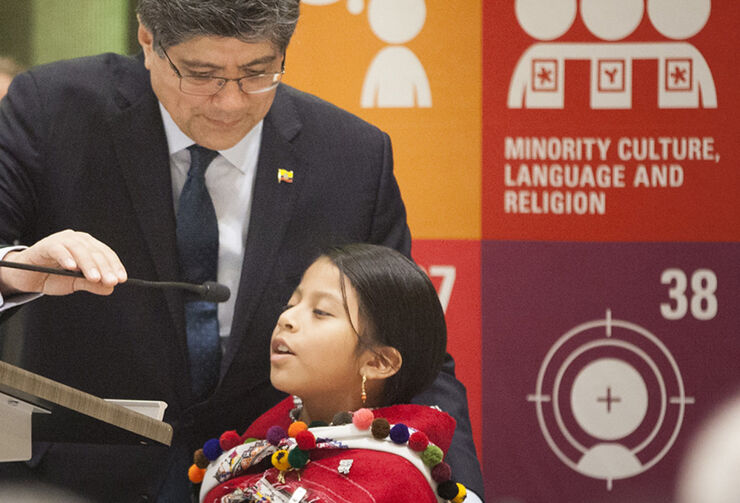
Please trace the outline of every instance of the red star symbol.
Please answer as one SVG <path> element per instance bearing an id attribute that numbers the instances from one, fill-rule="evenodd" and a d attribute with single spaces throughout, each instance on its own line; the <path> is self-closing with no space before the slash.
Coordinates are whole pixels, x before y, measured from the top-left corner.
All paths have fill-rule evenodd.
<path id="1" fill-rule="evenodd" d="M 550 82 L 552 81 L 551 75 L 551 71 L 543 67 L 542 66 L 537 76 L 541 81 L 541 83 Z"/>
<path id="2" fill-rule="evenodd" d="M 669 75 L 674 79 L 674 84 L 678 84 L 680 82 L 686 82 L 686 69 L 682 69 L 678 67 L 674 67 L 674 71 Z"/>

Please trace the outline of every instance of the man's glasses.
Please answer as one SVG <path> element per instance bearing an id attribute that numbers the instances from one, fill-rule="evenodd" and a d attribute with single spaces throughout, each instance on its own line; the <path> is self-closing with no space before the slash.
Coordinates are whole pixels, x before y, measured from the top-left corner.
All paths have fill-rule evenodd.
<path id="1" fill-rule="evenodd" d="M 235 81 L 241 91 L 247 94 L 257 94 L 267 92 L 277 87 L 284 73 L 284 59 L 283 62 L 283 67 L 280 72 L 272 73 L 267 73 L 243 77 L 234 79 L 230 78 L 205 76 L 184 76 L 172 61 L 164 48 L 160 46 L 172 69 L 180 81 L 180 90 L 186 94 L 202 96 L 209 96 L 217 94 L 230 81 Z"/>

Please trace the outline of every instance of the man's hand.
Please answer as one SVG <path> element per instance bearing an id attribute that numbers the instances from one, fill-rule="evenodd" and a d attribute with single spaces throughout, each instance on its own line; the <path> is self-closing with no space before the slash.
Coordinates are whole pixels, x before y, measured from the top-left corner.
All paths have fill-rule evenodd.
<path id="1" fill-rule="evenodd" d="M 102 295 L 110 295 L 116 285 L 126 281 L 127 273 L 116 253 L 109 247 L 86 233 L 69 230 L 65 230 L 46 237 L 25 250 L 13 251 L 5 255 L 5 260 L 39 266 L 61 268 L 73 271 L 81 271 L 85 277 L 79 278 L 0 267 L 0 291 L 4 295 L 23 292 L 36 292 L 51 295 L 65 295 L 82 290 Z"/>

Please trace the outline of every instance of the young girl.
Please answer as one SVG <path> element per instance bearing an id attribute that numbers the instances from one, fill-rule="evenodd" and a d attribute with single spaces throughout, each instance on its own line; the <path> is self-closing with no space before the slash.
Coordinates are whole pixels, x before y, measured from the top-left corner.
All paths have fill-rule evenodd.
<path id="1" fill-rule="evenodd" d="M 450 500 L 457 503 L 465 499 L 465 488 L 452 480 L 449 466 L 442 460 L 454 433 L 454 419 L 435 408 L 408 404 L 409 400 L 433 382 L 442 364 L 446 345 L 446 329 L 443 312 L 433 285 L 422 269 L 396 251 L 381 246 L 358 244 L 335 248 L 318 258 L 306 271 L 274 328 L 271 344 L 271 382 L 276 388 L 292 395 L 257 419 L 242 436 L 232 431 L 210 440 L 197 453 L 189 474 L 191 481 L 201 484 L 200 497 L 203 502 L 231 503 L 252 501 L 391 502 L 400 501 L 431 502 Z"/>

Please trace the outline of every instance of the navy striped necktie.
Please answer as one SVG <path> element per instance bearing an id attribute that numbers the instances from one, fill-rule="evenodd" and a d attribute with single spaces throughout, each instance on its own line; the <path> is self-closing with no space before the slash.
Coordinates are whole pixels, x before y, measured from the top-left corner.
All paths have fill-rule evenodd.
<path id="1" fill-rule="evenodd" d="M 208 281 L 217 281 L 219 239 L 218 224 L 214 207 L 205 183 L 205 171 L 213 160 L 218 156 L 218 152 L 196 145 L 188 147 L 191 157 L 191 164 L 186 181 L 179 199 L 176 219 L 177 223 L 176 231 L 182 281 L 199 284 Z M 221 354 L 217 313 L 217 304 L 193 298 L 186 298 L 185 308 L 187 339 L 192 390 L 196 398 L 205 398 L 216 386 L 219 377 Z"/>

